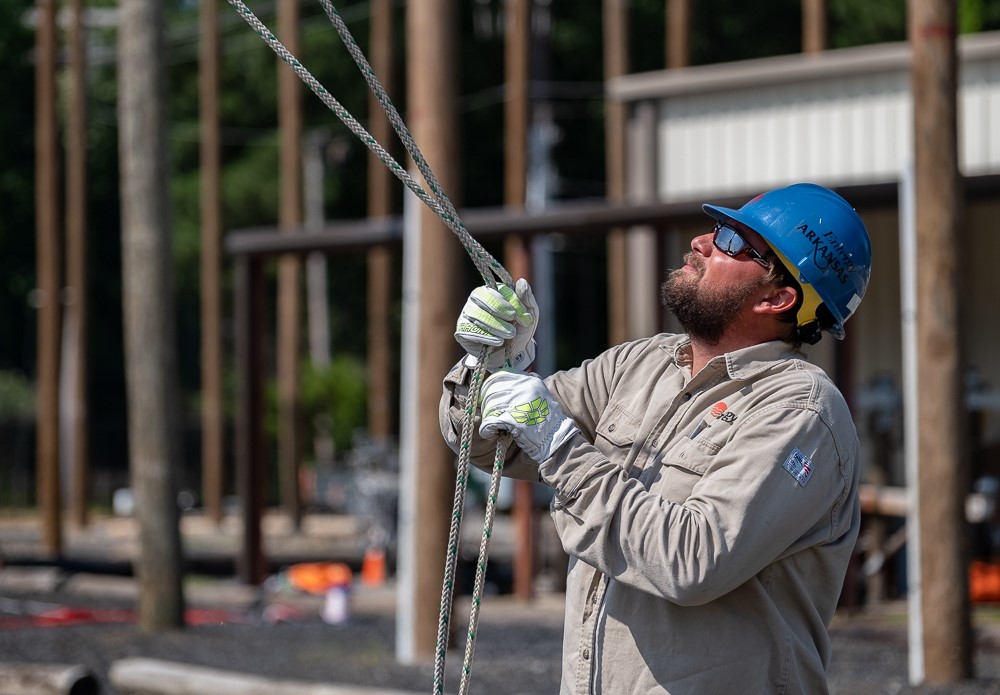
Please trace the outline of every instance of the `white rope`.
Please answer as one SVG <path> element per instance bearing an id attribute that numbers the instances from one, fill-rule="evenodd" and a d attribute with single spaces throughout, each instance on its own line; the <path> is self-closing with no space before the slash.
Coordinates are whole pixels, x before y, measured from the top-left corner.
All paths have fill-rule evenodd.
<path id="1" fill-rule="evenodd" d="M 379 159 L 401 181 L 457 235 L 488 286 L 496 287 L 496 278 L 511 288 L 514 284 L 510 274 L 469 233 L 450 200 L 444 192 L 370 65 L 337 11 L 329 0 L 319 0 L 328 16 L 382 107 L 394 129 L 431 190 L 429 195 L 281 43 L 241 0 L 228 0 L 250 26 L 323 102 Z M 433 695 L 443 695 L 445 663 L 452 609 L 460 532 L 471 457 L 471 438 L 489 347 L 484 347 L 470 384 L 462 430 L 440 608 L 434 670 Z M 460 691 L 460 695 L 467 695 L 471 680 L 471 671 L 489 549 L 504 458 L 510 436 L 498 438 L 474 585 Z M 505 347 L 509 366 L 510 344 Z"/>
<path id="2" fill-rule="evenodd" d="M 508 434 L 498 439 L 490 488 L 487 498 L 483 533 L 480 546 L 470 612 L 469 625 L 461 679 L 459 691 L 460 695 L 467 695 L 471 682 L 471 670 L 477 635 L 477 629 L 489 549 L 495 515 L 496 504 L 501 478 L 506 448 L 510 438 Z"/>

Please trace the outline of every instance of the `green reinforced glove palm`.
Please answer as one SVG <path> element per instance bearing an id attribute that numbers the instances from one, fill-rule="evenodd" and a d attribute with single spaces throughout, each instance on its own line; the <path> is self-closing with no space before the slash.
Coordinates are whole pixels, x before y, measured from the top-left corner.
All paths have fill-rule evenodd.
<path id="1" fill-rule="evenodd" d="M 455 339 L 469 354 L 465 361 L 466 366 L 474 368 L 478 356 L 484 346 L 495 348 L 487 359 L 487 370 L 494 371 L 507 367 L 522 371 L 535 359 L 535 344 L 533 337 L 538 317 L 538 306 L 528 282 L 520 278 L 513 289 L 500 283 L 496 289 L 485 286 L 477 287 L 470 295 L 464 306 L 456 324 Z M 506 364 L 508 350 L 510 355 L 511 365 Z"/>
<path id="2" fill-rule="evenodd" d="M 489 377 L 483 385 L 482 394 L 482 421 L 480 427 L 480 436 L 491 439 L 501 431 L 509 431 L 522 451 L 539 464 L 550 458 L 553 453 L 579 431 L 574 422 L 562 412 L 561 408 L 538 375 L 507 371 L 500 371 Z"/>

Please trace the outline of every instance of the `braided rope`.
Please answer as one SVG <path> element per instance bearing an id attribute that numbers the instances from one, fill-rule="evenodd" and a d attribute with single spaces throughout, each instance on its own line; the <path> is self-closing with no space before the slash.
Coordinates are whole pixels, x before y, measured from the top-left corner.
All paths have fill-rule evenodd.
<path id="1" fill-rule="evenodd" d="M 473 372 L 467 397 L 463 421 L 456 475 L 456 484 L 450 525 L 435 651 L 434 674 L 432 692 L 436 695 L 443 693 L 444 681 L 444 673 L 449 634 L 449 625 L 454 594 L 454 579 L 457 567 L 460 532 L 471 457 L 471 436 L 473 429 L 474 415 L 477 405 L 485 371 L 485 358 L 489 349 L 485 347 L 481 352 L 479 363 Z"/>
<path id="2" fill-rule="evenodd" d="M 330 0 L 320 0 L 321 5 L 384 111 L 387 118 L 433 193 L 444 209 L 461 227 L 463 242 L 491 260 L 491 269 L 497 273 L 502 282 L 512 287 L 512 279 L 503 266 L 495 261 L 468 232 L 462 223 L 451 201 L 445 194 L 431 168 L 417 146 L 404 122 L 346 24 Z"/>
<path id="3" fill-rule="evenodd" d="M 460 695 L 468 695 L 471 680 L 471 669 L 475 647 L 476 633 L 490 542 L 499 487 L 501 480 L 506 448 L 510 435 L 498 439 L 490 486 L 485 513 L 484 527 L 480 547 L 471 605 L 468 633 L 459 692 Z"/>
<path id="4" fill-rule="evenodd" d="M 366 145 L 393 174 L 423 202 L 456 234 L 487 284 L 495 288 L 494 275 L 507 284 L 511 284 L 511 277 L 501 264 L 474 239 L 459 218 L 454 207 L 441 189 L 422 155 L 400 119 L 384 90 L 373 76 L 370 66 L 361 68 L 369 84 L 378 84 L 377 96 L 385 109 L 388 104 L 395 116 L 389 118 L 435 195 L 428 194 L 413 178 L 364 128 L 295 57 L 241 0 L 228 0 L 248 24 L 345 125 Z M 350 51 L 352 45 L 360 53 L 353 38 L 346 38 L 340 33 Z M 327 13 L 340 20 L 339 25 L 344 24 L 331 5 Z"/>

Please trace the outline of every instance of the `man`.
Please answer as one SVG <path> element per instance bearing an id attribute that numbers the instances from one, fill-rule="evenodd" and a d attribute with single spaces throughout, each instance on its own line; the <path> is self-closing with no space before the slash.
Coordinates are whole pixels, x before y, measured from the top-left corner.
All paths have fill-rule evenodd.
<path id="1" fill-rule="evenodd" d="M 487 368 L 495 372 L 483 385 L 480 437 L 472 442 L 473 463 L 491 467 L 494 435 L 505 429 L 514 435 L 504 473 L 543 482 L 555 489 L 551 515 L 569 557 L 561 693 L 633 693 L 824 693 L 831 648 L 827 632 L 859 530 L 859 443 L 847 404 L 823 370 L 806 363 L 800 344 L 817 342 L 823 330 L 840 339 L 868 284 L 871 251 L 867 231 L 855 211 L 837 193 L 813 184 L 799 184 L 764 193 L 737 210 L 708 205 L 703 209 L 718 222 L 711 232 L 693 239 L 683 267 L 670 273 L 661 295 L 687 334 L 664 334 L 619 345 L 580 366 L 544 379 L 503 366 L 506 354 L 521 369 L 533 358 L 532 336 L 537 310 L 528 284 L 474 290 L 459 319 L 455 337 L 471 354 L 446 377 L 441 416 L 445 439 L 456 446 L 470 370 L 483 345 L 504 346 L 490 355 Z"/>

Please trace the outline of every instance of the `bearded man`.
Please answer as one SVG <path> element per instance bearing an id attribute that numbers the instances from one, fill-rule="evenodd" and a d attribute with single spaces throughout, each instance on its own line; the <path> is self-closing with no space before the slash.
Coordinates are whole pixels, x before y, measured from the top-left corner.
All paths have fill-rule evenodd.
<path id="1" fill-rule="evenodd" d="M 859 441 L 845 398 L 822 370 L 808 363 L 801 346 L 817 342 L 824 331 L 842 339 L 846 320 L 856 311 L 870 279 L 871 251 L 867 230 L 854 209 L 835 192 L 814 184 L 797 184 L 762 194 L 737 210 L 704 205 L 716 225 L 693 241 L 682 268 L 672 271 L 661 289 L 662 299 L 687 332 L 663 334 L 619 345 L 576 368 L 543 379 L 523 371 L 533 360 L 537 306 L 527 283 L 474 290 L 457 321 L 456 338 L 469 354 L 445 377 L 440 419 L 446 440 L 457 449 L 470 375 L 484 346 L 497 348 L 488 358 L 477 437 L 472 442 L 472 463 L 489 471 L 493 463 L 493 437 L 503 430 L 514 435 L 503 473 L 553 487 L 551 515 L 568 560 L 561 694 L 687 693 L 826 693 L 831 650 L 828 632 L 859 530 Z"/>

